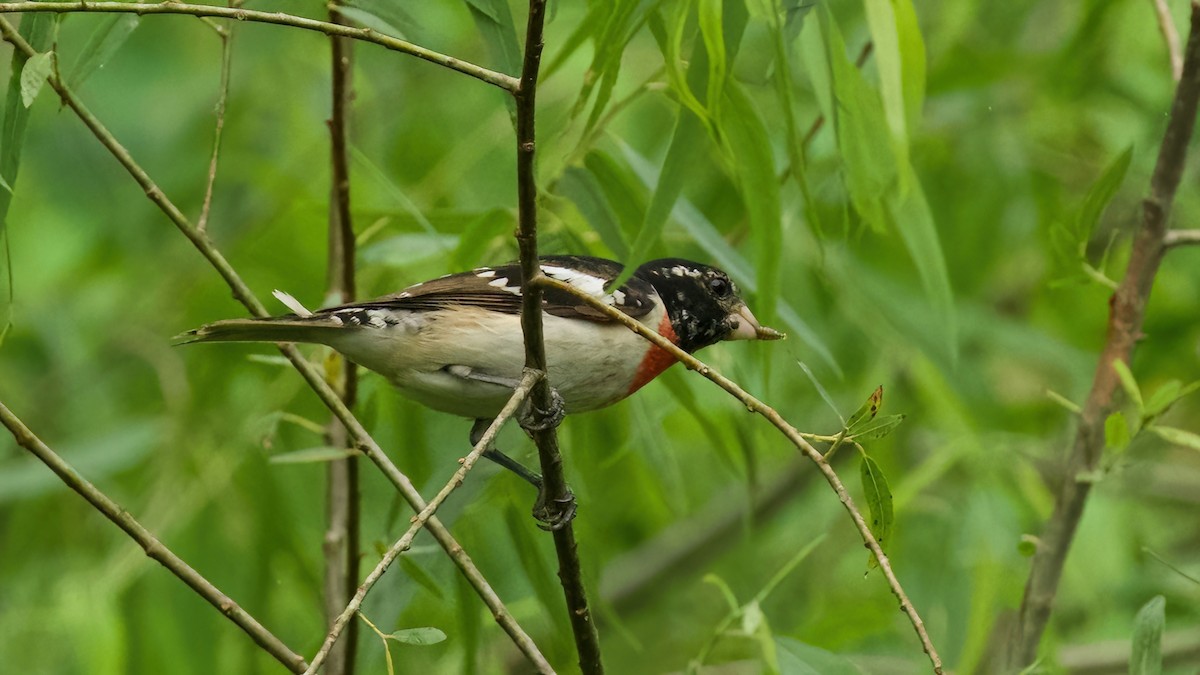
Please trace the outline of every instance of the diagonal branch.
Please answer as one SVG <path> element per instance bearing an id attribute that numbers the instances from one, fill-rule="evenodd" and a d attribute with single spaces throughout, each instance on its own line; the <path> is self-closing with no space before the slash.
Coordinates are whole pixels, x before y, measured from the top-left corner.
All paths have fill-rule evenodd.
<path id="1" fill-rule="evenodd" d="M 467 75 L 510 92 L 517 90 L 517 78 L 470 63 L 370 29 L 342 25 L 279 12 L 268 12 L 231 7 L 191 4 L 170 1 L 156 4 L 117 2 L 0 2 L 0 14 L 41 12 L 62 13 L 84 12 L 117 13 L 131 13 L 139 15 L 172 14 L 202 17 L 217 17 L 287 26 L 323 33 L 330 36 L 346 37 L 379 45 L 393 51 L 404 53 Z"/>
<path id="2" fill-rule="evenodd" d="M 546 288 L 552 288 L 569 293 L 613 319 L 618 321 L 667 352 L 689 369 L 696 371 L 735 397 L 751 412 L 761 414 L 786 437 L 798 449 L 817 466 L 849 514 L 867 547 L 875 556 L 892 592 L 900 602 L 900 607 L 910 620 L 936 673 L 942 673 L 941 661 L 928 635 L 923 622 L 894 573 L 889 561 L 839 477 L 823 455 L 804 438 L 805 434 L 791 425 L 775 410 L 747 392 L 738 385 L 650 328 L 597 298 L 561 281 L 543 275 L 536 278 L 536 284 Z"/>
<path id="3" fill-rule="evenodd" d="M 1167 0 L 1152 0 L 1158 25 L 1167 47 L 1169 64 L 1171 68 L 1172 78 L 1175 82 L 1179 82 L 1182 76 L 1183 66 L 1183 57 L 1181 52 L 1178 32 L 1175 26 Z"/>
<path id="4" fill-rule="evenodd" d="M 1161 261 L 1166 250 L 1167 223 L 1182 174 L 1187 147 L 1192 135 L 1200 94 L 1200 2 L 1193 0 L 1191 7 L 1191 27 L 1184 57 L 1183 72 L 1175 96 L 1147 198 L 1143 200 L 1141 226 L 1136 234 L 1126 273 L 1110 300 L 1107 338 L 1097 365 L 1092 387 L 1084 406 L 1053 511 L 1046 524 L 1034 555 L 1015 631 L 1008 649 L 1008 666 L 1019 670 L 1035 661 L 1041 639 L 1049 619 L 1065 561 L 1092 486 L 1092 476 L 1099 467 L 1104 445 L 1104 420 L 1116 409 L 1120 382 L 1113 365 L 1117 360 L 1129 364 L 1137 341 L 1141 338 L 1147 302 Z"/>
<path id="5" fill-rule="evenodd" d="M 516 106 L 517 180 L 519 226 L 516 236 L 519 245 L 522 276 L 522 303 L 521 320 L 525 349 L 526 367 L 544 373 L 547 369 L 542 320 L 542 291 L 535 281 L 540 275 L 537 235 L 537 192 L 535 158 L 536 96 L 543 41 L 546 0 L 530 0 L 523 63 L 519 87 L 514 93 Z M 559 565 L 559 576 L 563 588 L 581 670 L 586 675 L 603 674 L 598 632 L 588 605 L 572 523 L 568 522 L 552 531 Z M 538 450 L 544 484 L 542 488 L 545 503 L 556 504 L 569 503 L 572 497 L 566 483 L 555 429 L 551 427 L 530 431 Z M 531 398 L 532 407 L 548 412 L 552 406 L 551 384 L 544 378 L 534 386 Z"/>
<path id="6" fill-rule="evenodd" d="M 265 307 L 204 233 L 199 232 L 134 160 L 129 153 L 103 125 L 56 76 L 51 75 L 47 81 L 67 107 L 71 108 L 104 147 L 108 149 L 143 189 L 147 196 L 192 243 L 221 276 L 237 299 L 256 317 L 268 316 Z M 308 362 L 294 345 L 282 342 L 278 347 L 316 394 L 346 428 L 355 445 L 380 469 L 414 511 L 422 511 L 426 504 L 412 483 L 394 464 L 325 380 L 322 371 Z M 549 669 L 546 660 L 532 640 L 516 621 L 471 559 L 439 520 L 432 518 L 427 523 L 427 527 L 483 601 L 499 625 L 533 664 Z M 0 37 L 30 57 L 36 53 L 7 20 L 0 18 Z"/>
<path id="7" fill-rule="evenodd" d="M 127 534 L 144 550 L 147 556 L 161 564 L 250 636 L 260 647 L 293 672 L 300 673 L 306 669 L 305 659 L 290 649 L 248 613 L 175 554 L 125 510 L 83 477 L 71 466 L 38 438 L 23 422 L 2 403 L 0 403 L 0 421 L 12 434 L 17 443 L 43 462 L 70 487 Z"/>
<path id="8" fill-rule="evenodd" d="M 542 379 L 542 373 L 527 368 L 522 379 L 507 403 L 468 455 L 460 460 L 461 465 L 449 481 L 412 520 L 412 524 L 402 537 L 387 551 L 381 560 L 359 587 L 347 606 L 335 619 L 325 640 L 304 675 L 314 675 L 328 656 L 343 630 L 359 610 L 366 595 L 391 564 L 400 554 L 409 549 L 415 536 L 450 494 L 463 483 L 466 475 L 491 444 L 505 423 L 513 416 L 528 397 L 535 384 Z M 538 672 L 553 674 L 553 670 L 542 670 Z"/>
<path id="9" fill-rule="evenodd" d="M 1183 229 L 1181 230 L 1171 230 L 1166 233 L 1163 243 L 1165 247 L 1169 248 L 1188 245 L 1200 245 L 1200 229 Z"/>

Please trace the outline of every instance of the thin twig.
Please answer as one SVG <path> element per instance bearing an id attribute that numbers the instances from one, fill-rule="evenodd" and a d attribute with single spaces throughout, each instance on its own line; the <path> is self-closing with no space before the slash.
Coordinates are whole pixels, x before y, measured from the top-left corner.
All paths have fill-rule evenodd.
<path id="1" fill-rule="evenodd" d="M 225 118 L 230 79 L 232 47 L 234 33 L 232 25 L 215 27 L 222 42 L 221 66 L 218 97 L 215 109 L 216 119 L 213 138 L 213 148 L 208 171 L 204 197 L 200 214 L 196 223 L 197 231 L 206 232 L 211 206 L 218 165 L 218 161 Z"/>
<path id="2" fill-rule="evenodd" d="M 1152 0 L 1156 15 L 1157 23 L 1162 34 L 1168 50 L 1168 56 L 1173 80 L 1179 83 L 1183 70 L 1183 57 L 1181 52 L 1179 36 L 1166 0 Z"/>
<path id="3" fill-rule="evenodd" d="M 516 106 L 517 180 L 519 226 L 516 235 L 519 246 L 522 275 L 522 304 L 521 321 L 525 347 L 526 367 L 545 373 L 547 369 L 542 320 L 542 291 L 533 282 L 540 274 L 537 238 L 537 193 L 535 159 L 536 96 L 543 43 L 545 0 L 530 0 L 522 69 L 519 86 L 514 93 Z M 563 588 L 581 670 L 584 675 L 598 675 L 603 673 L 598 633 L 588 603 L 572 524 L 568 522 L 552 532 L 559 564 L 559 577 Z M 530 431 L 538 450 L 542 470 L 544 503 L 563 504 L 573 499 L 566 483 L 555 428 L 551 427 Z M 551 384 L 544 377 L 533 389 L 531 403 L 537 409 L 550 410 L 552 405 Z"/>
<path id="4" fill-rule="evenodd" d="M 367 593 L 399 555 L 410 548 L 416 535 L 450 494 L 463 483 L 467 474 L 491 444 L 505 423 L 513 416 L 528 397 L 535 384 L 543 378 L 539 371 L 526 369 L 521 381 L 504 407 L 469 454 L 460 460 L 461 466 L 443 487 L 411 521 L 411 525 L 401 538 L 388 550 L 377 565 L 361 584 L 351 600 L 333 623 L 327 636 L 319 651 L 315 654 L 305 675 L 316 673 L 337 641 L 342 630 L 348 624 L 353 625 L 352 618 L 359 610 Z M 542 672 L 554 673 L 548 669 Z"/>
<path id="5" fill-rule="evenodd" d="M 802 146 L 807 147 L 812 141 L 823 126 L 826 120 L 823 114 L 815 119 L 802 140 Z M 861 50 L 855 62 L 855 66 L 860 69 L 863 67 L 873 51 L 873 41 L 868 41 Z"/>
<path id="6" fill-rule="evenodd" d="M 0 14 L 39 12 L 65 13 L 76 12 L 102 12 L 133 13 L 138 15 L 175 14 L 203 17 L 219 17 L 293 27 L 373 43 L 394 51 L 401 52 L 467 75 L 511 92 L 517 90 L 518 79 L 369 29 L 341 25 L 279 12 L 267 12 L 230 7 L 169 2 L 155 4 L 116 2 L 0 2 Z"/>
<path id="7" fill-rule="evenodd" d="M 803 434 L 781 417 L 779 413 L 692 355 L 684 351 L 652 329 L 597 298 L 575 287 L 544 275 L 539 275 L 533 282 L 545 288 L 552 288 L 569 293 L 624 325 L 669 353 L 689 369 L 696 371 L 738 399 L 749 411 L 761 415 L 786 436 L 790 442 L 817 466 L 851 517 L 866 546 L 875 556 L 892 592 L 900 602 L 900 607 L 910 620 L 936 673 L 942 673 L 941 661 L 929 637 L 921 618 L 904 591 L 885 554 L 833 468 L 805 438 Z"/>
<path id="8" fill-rule="evenodd" d="M 331 71 L 331 112 L 328 126 L 330 133 L 330 203 L 328 229 L 327 302 L 340 305 L 354 302 L 356 294 L 355 237 L 351 213 L 349 164 L 347 154 L 350 105 L 353 97 L 352 78 L 353 41 L 340 37 L 330 37 Z M 360 534 L 360 503 L 358 457 L 352 456 L 329 463 L 326 474 L 327 496 L 326 511 L 324 608 L 326 620 L 332 623 L 355 594 L 359 576 Z M 352 675 L 356 669 L 358 624 L 352 621 L 346 628 L 347 638 L 336 645 L 329 659 L 326 675 Z M 347 407 L 353 409 L 357 399 L 358 373 L 356 365 L 339 355 L 331 355 L 337 362 L 335 386 Z M 349 438 L 345 428 L 335 418 L 330 421 L 326 435 L 330 447 L 348 447 Z M 330 22 L 337 24 L 345 23 L 335 2 L 329 9 Z"/>
<path id="9" fill-rule="evenodd" d="M 200 233 L 133 159 L 126 149 L 56 76 L 52 75 L 47 80 L 66 106 L 71 108 L 97 139 L 122 165 L 142 188 L 148 197 L 191 242 L 220 275 L 237 299 L 256 317 L 268 316 L 265 307 L 204 233 Z M 384 474 L 417 513 L 425 507 L 424 501 L 409 479 L 393 463 L 325 380 L 322 371 L 308 361 L 292 343 L 281 343 L 278 347 L 320 399 L 347 429 L 355 444 Z M 471 559 L 439 520 L 431 517 L 426 526 L 482 599 L 497 622 L 529 660 L 539 667 L 547 663 L 537 647 L 516 621 Z M 30 56 L 36 53 L 7 20 L 0 17 L 0 35 L 17 49 Z"/>
<path id="10" fill-rule="evenodd" d="M 236 603 L 175 554 L 125 510 L 78 473 L 75 469 L 41 441 L 23 422 L 2 403 L 0 403 L 0 421 L 12 434 L 17 443 L 49 467 L 69 487 L 81 496 L 140 545 L 148 557 L 158 562 L 197 593 L 245 632 L 257 644 L 292 672 L 302 673 L 307 665 L 303 657 L 294 652 Z"/>
<path id="11" fill-rule="evenodd" d="M 1189 245 L 1200 245 L 1200 229 L 1185 229 L 1183 230 L 1171 230 L 1167 232 L 1164 238 L 1164 246 L 1168 248 Z"/>
<path id="12" fill-rule="evenodd" d="M 1111 298 L 1107 337 L 1096 368 L 1092 387 L 1079 418 L 1078 427 L 1052 514 L 1046 524 L 1034 556 L 1017 623 L 1008 651 L 1008 665 L 1017 670 L 1034 662 L 1057 593 L 1063 567 L 1092 486 L 1093 476 L 1103 457 L 1105 420 L 1118 404 L 1119 379 L 1112 365 L 1118 360 L 1130 364 L 1136 342 L 1141 336 L 1147 302 L 1166 247 L 1167 223 L 1180 180 L 1200 98 L 1200 4 L 1194 0 L 1191 5 L 1191 27 L 1185 55 L 1183 74 L 1176 91 L 1148 195 L 1143 201 L 1141 226 L 1136 234 L 1126 274 Z"/>

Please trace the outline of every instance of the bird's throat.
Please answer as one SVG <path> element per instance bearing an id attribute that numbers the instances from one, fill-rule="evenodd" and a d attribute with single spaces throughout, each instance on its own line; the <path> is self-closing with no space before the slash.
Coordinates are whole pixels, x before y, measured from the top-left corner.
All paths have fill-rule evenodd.
<path id="1" fill-rule="evenodd" d="M 651 344 L 648 350 L 637 368 L 634 379 L 626 395 L 631 395 L 660 374 L 676 362 L 676 358 L 659 346 Z M 658 332 L 673 343 L 678 345 L 678 337 L 673 328 L 669 315 L 665 315 L 657 328 Z"/>

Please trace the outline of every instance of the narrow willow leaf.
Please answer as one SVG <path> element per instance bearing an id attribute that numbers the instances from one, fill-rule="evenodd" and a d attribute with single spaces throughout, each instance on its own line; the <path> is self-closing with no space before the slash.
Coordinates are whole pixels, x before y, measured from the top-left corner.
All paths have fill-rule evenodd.
<path id="1" fill-rule="evenodd" d="M 445 600 L 445 595 L 436 580 L 408 555 L 400 555 L 398 560 L 406 575 L 439 600 Z"/>
<path id="2" fill-rule="evenodd" d="M 853 439 L 860 442 L 884 438 L 897 428 L 907 417 L 903 414 L 896 414 L 878 418 L 871 422 L 861 425 L 861 428 L 852 435 Z"/>
<path id="3" fill-rule="evenodd" d="M 1130 146 L 1109 165 L 1097 181 L 1091 186 L 1074 224 L 1075 242 L 1081 249 L 1091 237 L 1099 220 L 1123 181 L 1131 162 L 1133 148 Z"/>
<path id="4" fill-rule="evenodd" d="M 1162 675 L 1162 638 L 1165 626 L 1165 598 L 1160 595 L 1154 597 L 1141 608 L 1135 617 L 1132 641 L 1132 649 L 1129 664 L 1129 675 Z"/>
<path id="5" fill-rule="evenodd" d="M 70 86 L 77 88 L 92 74 L 110 61 L 140 23 L 140 16 L 130 13 L 97 16 L 95 27 L 67 75 L 66 79 Z"/>
<path id="6" fill-rule="evenodd" d="M 497 240 L 509 237 L 515 228 L 514 218 L 510 211 L 497 208 L 483 213 L 467 225 L 459 239 L 452 255 L 455 269 L 466 269 L 475 267 L 481 264 L 483 255 Z"/>
<path id="7" fill-rule="evenodd" d="M 53 52 L 46 52 L 37 54 L 29 58 L 21 72 L 20 84 L 22 103 L 26 108 L 30 107 L 45 84 L 52 71 L 53 65 Z"/>
<path id="8" fill-rule="evenodd" d="M 403 30 L 370 11 L 358 7 L 347 5 L 335 5 L 337 12 L 346 18 L 376 32 L 402 39 L 408 39 Z"/>
<path id="9" fill-rule="evenodd" d="M 848 659 L 827 651 L 798 641 L 792 638 L 776 636 L 774 640 L 780 657 L 780 672 L 784 675 L 864 675 L 864 671 Z"/>
<path id="10" fill-rule="evenodd" d="M 1184 447 L 1196 450 L 1200 450 L 1200 435 L 1186 430 L 1170 427 L 1155 425 L 1148 429 L 1168 442 Z"/>
<path id="11" fill-rule="evenodd" d="M 594 174 L 580 167 L 568 167 L 557 182 L 555 188 L 558 193 L 571 200 L 599 236 L 602 242 L 622 261 L 629 258 L 629 246 L 624 237 L 616 214 Z"/>
<path id="12" fill-rule="evenodd" d="M 609 3 L 596 3 L 608 10 L 600 14 L 602 29 L 595 34 L 593 60 L 571 115 L 572 119 L 585 109 L 592 92 L 596 91 L 596 98 L 584 128 L 584 136 L 590 133 L 607 107 L 618 79 L 626 45 L 647 20 L 648 12 L 655 4 L 642 0 L 615 0 Z"/>
<path id="13" fill-rule="evenodd" d="M 412 645 L 429 645 L 438 643 L 444 641 L 447 637 L 445 633 L 439 629 L 432 627 L 420 627 L 418 628 L 401 629 L 386 635 L 387 638 L 402 643 Z"/>
<path id="14" fill-rule="evenodd" d="M 882 405 L 883 391 L 883 386 L 879 385 L 872 393 L 864 403 L 850 417 L 846 422 L 846 428 L 852 432 L 862 423 L 867 422 L 874 419 Z"/>
<path id="15" fill-rule="evenodd" d="M 1105 443 L 1107 447 L 1117 451 L 1123 451 L 1128 445 L 1130 441 L 1130 432 L 1128 423 L 1124 414 L 1120 412 L 1114 412 L 1106 418 L 1104 427 L 1105 433 Z"/>
<path id="16" fill-rule="evenodd" d="M 1169 380 L 1158 388 L 1155 391 L 1146 401 L 1145 412 L 1146 416 L 1155 416 L 1160 414 L 1166 410 L 1171 404 L 1177 400 L 1182 389 L 1182 382 L 1178 380 Z"/>
<path id="17" fill-rule="evenodd" d="M 688 3 L 677 3 L 675 12 L 669 25 L 660 10 L 653 12 L 648 19 L 648 25 L 658 44 L 663 55 L 665 71 L 669 89 L 680 102 L 698 118 L 702 120 L 706 128 L 710 127 L 707 110 L 694 93 L 688 83 L 687 72 L 684 67 L 681 52 L 685 28 L 688 24 Z"/>
<path id="18" fill-rule="evenodd" d="M 473 20 L 485 43 L 495 64 L 495 68 L 504 73 L 517 76 L 521 69 L 521 52 L 510 8 L 507 0 L 465 0 Z M 515 100 L 512 96 L 504 95 L 503 99 L 515 126 Z"/>
<path id="19" fill-rule="evenodd" d="M 1128 365 L 1124 360 L 1116 359 L 1112 362 L 1112 366 L 1118 377 L 1122 387 L 1126 393 L 1130 401 L 1136 408 L 1140 416 L 1145 408 L 1139 387 Z"/>
<path id="20" fill-rule="evenodd" d="M 719 121 L 721 104 L 723 98 L 727 71 L 726 52 L 722 21 L 722 0 L 698 0 L 698 21 L 702 38 L 708 58 L 707 99 L 709 117 Z"/>
<path id="21" fill-rule="evenodd" d="M 908 162 L 908 139 L 906 107 L 904 101 L 903 68 L 897 22 L 892 0 L 865 0 L 866 16 L 876 55 L 875 63 L 878 72 L 884 116 L 897 163 Z"/>
<path id="22" fill-rule="evenodd" d="M 952 289 L 945 257 L 931 211 L 920 182 L 911 166 L 907 165 L 902 170 L 908 177 L 906 182 L 909 187 L 905 196 L 892 213 L 892 224 L 899 233 L 917 270 L 925 294 L 936 316 L 936 323 L 929 328 L 939 335 L 948 356 L 953 360 L 957 358 L 957 322 Z"/>
<path id="23" fill-rule="evenodd" d="M 860 471 L 864 492 L 870 515 L 870 529 L 881 549 L 886 550 L 889 544 L 894 520 L 892 495 L 886 479 L 877 463 L 870 457 L 863 453 Z M 878 566 L 878 561 L 872 551 L 868 561 L 868 569 Z"/>
<path id="24" fill-rule="evenodd" d="M 405 0 L 350 0 L 338 6 L 340 11 L 347 9 L 354 9 L 364 14 L 368 14 L 383 25 L 389 26 L 389 31 L 396 31 L 392 35 L 405 39 L 414 39 L 419 37 L 420 25 L 404 7 Z M 354 19 L 370 27 L 361 17 Z"/>
<path id="25" fill-rule="evenodd" d="M 269 463 L 281 464 L 318 463 L 340 460 L 357 454 L 356 450 L 345 448 L 338 448 L 326 446 L 321 446 L 273 455 L 269 459 Z"/>
<path id="26" fill-rule="evenodd" d="M 724 87 L 730 114 L 721 118 L 720 125 L 732 151 L 737 184 L 746 208 L 750 229 L 757 243 L 757 270 L 758 291 L 755 304 L 755 311 L 763 322 L 769 324 L 774 320 L 779 295 L 782 257 L 784 253 L 779 185 L 770 138 L 765 124 L 756 107 L 742 88 L 733 80 Z"/>
<path id="27" fill-rule="evenodd" d="M 910 133 L 919 124 L 926 89 L 926 51 L 915 9 L 912 0 L 897 0 L 893 5 L 896 22 L 896 29 L 899 40 L 902 80 L 902 89 L 907 126 Z"/>
<path id="28" fill-rule="evenodd" d="M 632 245 L 622 273 L 610 286 L 616 288 L 624 284 L 637 268 L 650 257 L 650 251 L 658 242 L 668 217 L 680 195 L 685 184 L 696 164 L 700 162 L 707 145 L 705 131 L 699 120 L 685 108 L 680 108 L 675 128 L 659 178 L 658 183 L 645 214 L 641 227 Z"/>

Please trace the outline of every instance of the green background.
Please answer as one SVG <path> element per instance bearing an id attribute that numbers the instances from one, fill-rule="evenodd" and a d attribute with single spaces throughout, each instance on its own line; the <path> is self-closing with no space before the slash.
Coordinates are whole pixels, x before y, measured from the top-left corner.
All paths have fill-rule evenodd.
<path id="1" fill-rule="evenodd" d="M 1041 531 L 1073 432 L 1072 416 L 1045 392 L 1083 401 L 1105 333 L 1109 288 L 1081 273 L 1080 246 L 1089 266 L 1120 279 L 1174 90 L 1151 2 L 914 2 L 918 26 L 900 26 L 857 75 L 847 66 L 873 34 L 859 2 L 793 7 L 781 28 L 753 1 L 744 31 L 700 31 L 698 15 L 720 3 L 552 2 L 538 120 L 543 251 L 625 257 L 645 222 L 664 225 L 647 252 L 725 264 L 760 317 L 792 334 L 787 342 L 719 344 L 700 355 L 806 431 L 836 434 L 841 423 L 813 386 L 818 380 L 845 417 L 882 383 L 885 412 L 908 415 L 896 432 L 867 446 L 891 482 L 897 518 L 888 554 L 947 665 L 959 673 L 990 672 L 999 638 L 1014 617 L 1028 569 L 1020 537 Z M 250 357 L 275 353 L 265 345 L 170 347 L 169 337 L 208 321 L 245 314 L 215 273 L 48 87 L 34 102 L 7 226 L 13 276 L 12 326 L 0 348 L 0 398 L 53 448 L 294 649 L 310 657 L 324 636 L 321 601 L 324 465 L 271 463 L 272 456 L 322 445 L 320 437 L 279 417 L 282 411 L 324 424 L 329 415 L 291 369 Z M 677 368 L 617 407 L 569 418 L 561 428 L 568 478 L 581 504 L 576 528 L 610 673 L 680 672 L 701 650 L 728 609 L 715 576 L 744 604 L 808 543 L 826 537 L 763 601 L 756 636 L 724 635 L 707 660 L 746 673 L 778 666 L 784 672 L 911 673 L 929 668 L 917 641 L 832 491 L 775 430 L 708 383 Z M 277 673 L 283 669 L 4 435 L 0 442 L 0 668 L 13 673 Z M 380 295 L 443 273 L 516 258 L 514 140 L 504 92 L 456 73 L 361 42 L 355 46 L 352 194 L 363 296 Z M 277 287 L 316 307 L 324 298 L 328 200 L 329 39 L 318 34 L 247 22 L 236 24 L 228 110 L 210 223 L 211 237 L 261 298 Z M 1142 552 L 1145 546 L 1197 577 L 1200 563 L 1200 453 L 1142 433 L 1122 452 L 1111 451 L 1071 553 L 1043 651 L 1047 673 L 1101 641 L 1129 641 L 1136 611 L 1155 595 L 1166 595 L 1167 633 L 1196 636 L 1200 587 Z M 76 91 L 190 218 L 199 214 L 211 147 L 220 60 L 218 36 L 195 17 L 148 16 Z M 576 668 L 550 541 L 527 516 L 533 491 L 487 463 L 479 465 L 439 514 L 558 669 Z M 523 672 L 517 653 L 426 534 L 369 596 L 364 612 L 383 630 L 434 625 L 449 637 L 433 646 L 392 645 L 399 672 Z M 1147 396 L 1169 380 L 1200 380 L 1200 246 L 1170 252 L 1159 274 L 1132 370 Z M 356 412 L 425 496 L 436 492 L 465 455 L 468 422 L 420 409 L 368 374 Z M 421 45 L 509 73 L 495 2 L 359 2 Z M 666 555 L 678 536 L 711 526 L 793 469 L 799 476 L 778 507 L 746 518 L 632 597 L 613 603 L 613 591 Z M 363 463 L 364 571 L 408 525 L 409 512 L 372 465 Z M 113 18 L 73 14 L 58 27 L 57 52 L 66 80 L 93 32 Z M 1130 167 L 1095 225 L 1080 216 L 1100 176 L 1130 147 Z M 778 181 L 797 141 L 824 110 L 837 113 L 807 146 L 806 201 L 796 180 Z M 1171 222 L 1192 228 L 1200 219 L 1192 152 Z M 690 91 L 705 119 L 667 156 L 682 104 Z M 664 220 L 645 216 L 658 187 L 681 189 L 683 208 Z M 657 12 L 668 36 L 679 25 L 682 49 L 668 71 L 649 16 Z M 1197 432 L 1198 396 L 1178 402 L 1162 423 Z M 360 673 L 385 672 L 381 642 L 364 629 Z M 250 2 L 249 7 L 325 17 L 321 2 Z M 834 464 L 861 502 L 855 453 L 842 451 Z M 533 444 L 510 428 L 501 445 L 532 466 Z M 1169 3 L 1186 38 L 1185 3 Z M 722 75 L 725 93 L 715 105 L 707 94 Z M 827 663 L 805 644 L 845 657 Z M 748 10 L 728 2 L 725 23 Z M 732 60 L 715 68 L 717 43 Z M 788 63 L 775 58 L 777 31 Z"/>

